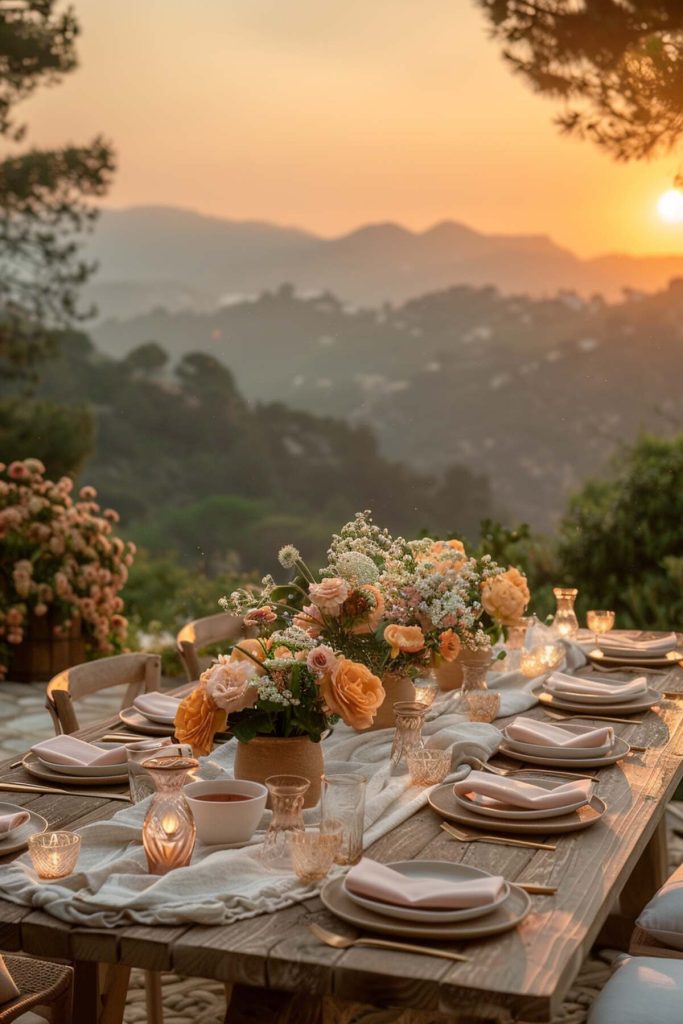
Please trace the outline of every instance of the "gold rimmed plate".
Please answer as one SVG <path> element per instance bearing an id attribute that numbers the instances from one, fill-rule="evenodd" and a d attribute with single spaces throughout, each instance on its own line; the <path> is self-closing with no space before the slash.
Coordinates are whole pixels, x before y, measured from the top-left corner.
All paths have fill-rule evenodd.
<path id="1" fill-rule="evenodd" d="M 500 906 L 484 917 L 447 924 L 430 924 L 395 920 L 354 903 L 344 890 L 344 878 L 335 878 L 325 883 L 320 895 L 324 906 L 336 916 L 362 930 L 397 937 L 434 939 L 442 941 L 455 941 L 485 938 L 513 929 L 525 918 L 531 907 L 530 896 L 514 884 L 510 884 L 510 893 Z"/>

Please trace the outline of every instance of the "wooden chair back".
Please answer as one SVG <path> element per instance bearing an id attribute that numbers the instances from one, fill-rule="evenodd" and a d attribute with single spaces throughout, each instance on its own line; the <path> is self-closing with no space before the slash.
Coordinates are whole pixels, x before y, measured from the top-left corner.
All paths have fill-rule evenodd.
<path id="1" fill-rule="evenodd" d="M 225 612 L 197 619 L 185 625 L 177 635 L 177 648 L 189 681 L 197 681 L 201 673 L 198 652 L 204 648 L 222 642 L 233 643 L 246 635 L 242 618 Z"/>
<path id="2" fill-rule="evenodd" d="M 80 729 L 73 702 L 87 695 L 115 686 L 126 685 L 126 690 L 121 704 L 122 708 L 130 706 L 135 698 L 142 693 L 159 690 L 161 675 L 161 657 L 155 654 L 133 653 L 109 657 L 71 667 L 56 675 L 47 685 L 46 706 L 52 717 L 56 733 L 72 733 Z"/>

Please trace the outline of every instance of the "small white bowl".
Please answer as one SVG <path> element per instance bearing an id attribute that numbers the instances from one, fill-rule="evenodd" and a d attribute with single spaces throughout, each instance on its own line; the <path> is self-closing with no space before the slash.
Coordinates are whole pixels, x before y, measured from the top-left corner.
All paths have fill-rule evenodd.
<path id="1" fill-rule="evenodd" d="M 258 783 L 244 780 L 219 779 L 194 782 L 185 786 L 183 792 L 186 797 L 195 821 L 199 840 L 206 845 L 228 845 L 248 842 L 257 828 L 264 811 L 268 794 L 266 787 Z M 249 798 L 232 802 L 209 801 L 197 799 L 201 795 L 210 793 L 230 793 L 242 795 Z"/>

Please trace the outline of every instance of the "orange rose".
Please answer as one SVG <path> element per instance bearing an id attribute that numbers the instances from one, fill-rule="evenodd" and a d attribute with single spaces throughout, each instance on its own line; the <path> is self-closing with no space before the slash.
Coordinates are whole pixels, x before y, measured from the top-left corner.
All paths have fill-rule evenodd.
<path id="1" fill-rule="evenodd" d="M 391 648 L 391 658 L 396 658 L 399 653 L 415 653 L 423 649 L 425 645 L 425 639 L 422 629 L 418 626 L 403 626 L 395 624 L 390 624 L 385 628 L 383 636 L 385 641 Z"/>
<path id="2" fill-rule="evenodd" d="M 375 586 L 371 584 L 364 584 L 357 589 L 362 593 L 369 593 L 374 601 L 374 607 L 370 612 L 366 620 L 355 625 L 350 629 L 350 633 L 356 635 L 361 635 L 374 633 L 381 621 L 384 613 L 385 607 L 384 597 L 379 589 Z"/>
<path id="3" fill-rule="evenodd" d="M 446 541 L 440 540 L 433 543 L 429 552 L 418 557 L 418 561 L 429 561 L 435 563 L 432 572 L 458 571 L 462 569 L 466 562 L 466 557 L 451 557 L 460 555 L 465 556 L 465 549 L 461 540 L 453 539 Z"/>
<path id="4" fill-rule="evenodd" d="M 453 662 L 459 655 L 461 648 L 461 642 L 458 636 L 454 633 L 452 629 L 448 629 L 441 634 L 439 642 L 439 652 L 443 660 L 447 662 Z"/>
<path id="5" fill-rule="evenodd" d="M 180 703 L 175 720 L 175 733 L 179 742 L 192 745 L 193 754 L 197 757 L 209 754 L 213 745 L 213 738 L 216 732 L 225 729 L 227 716 L 225 711 L 218 709 L 212 699 L 207 695 L 205 684 L 200 684 Z"/>
<path id="6" fill-rule="evenodd" d="M 266 674 L 265 669 L 255 663 L 257 661 L 262 663 L 265 659 L 265 651 L 260 641 L 253 638 L 247 638 L 239 641 L 232 651 L 230 657 L 232 661 L 241 660 L 245 660 L 254 665 L 257 675 L 262 676 Z"/>
<path id="7" fill-rule="evenodd" d="M 379 707 L 385 698 L 385 692 L 380 679 L 365 666 L 342 657 L 332 671 L 323 676 L 319 681 L 320 692 L 330 712 L 340 716 L 346 724 L 360 730 L 369 728 Z"/>
<path id="8" fill-rule="evenodd" d="M 525 577 L 517 569 L 509 569 L 505 573 L 494 576 L 487 580 L 482 584 L 481 598 L 484 609 L 490 616 L 500 622 L 513 622 L 521 617 L 530 598 L 529 592 Z"/>

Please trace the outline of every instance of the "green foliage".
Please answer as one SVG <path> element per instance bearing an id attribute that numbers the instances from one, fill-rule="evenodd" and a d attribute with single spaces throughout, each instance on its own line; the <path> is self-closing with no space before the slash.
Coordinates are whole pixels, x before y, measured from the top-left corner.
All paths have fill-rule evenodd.
<path id="1" fill-rule="evenodd" d="M 45 465 L 48 476 L 56 478 L 79 471 L 90 454 L 94 443 L 94 418 L 91 410 L 85 405 L 68 408 L 48 401 L 13 398 L 0 401 L 0 463 L 31 457 L 38 458 Z"/>
<path id="2" fill-rule="evenodd" d="M 619 626 L 636 626 L 659 629 L 677 627 L 683 616 L 683 454 L 683 434 L 670 441 L 644 435 L 633 447 L 622 452 L 615 463 L 612 478 L 589 482 L 573 500 L 561 526 L 559 554 L 564 581 L 580 588 L 579 608 L 607 607 L 616 609 Z"/>

